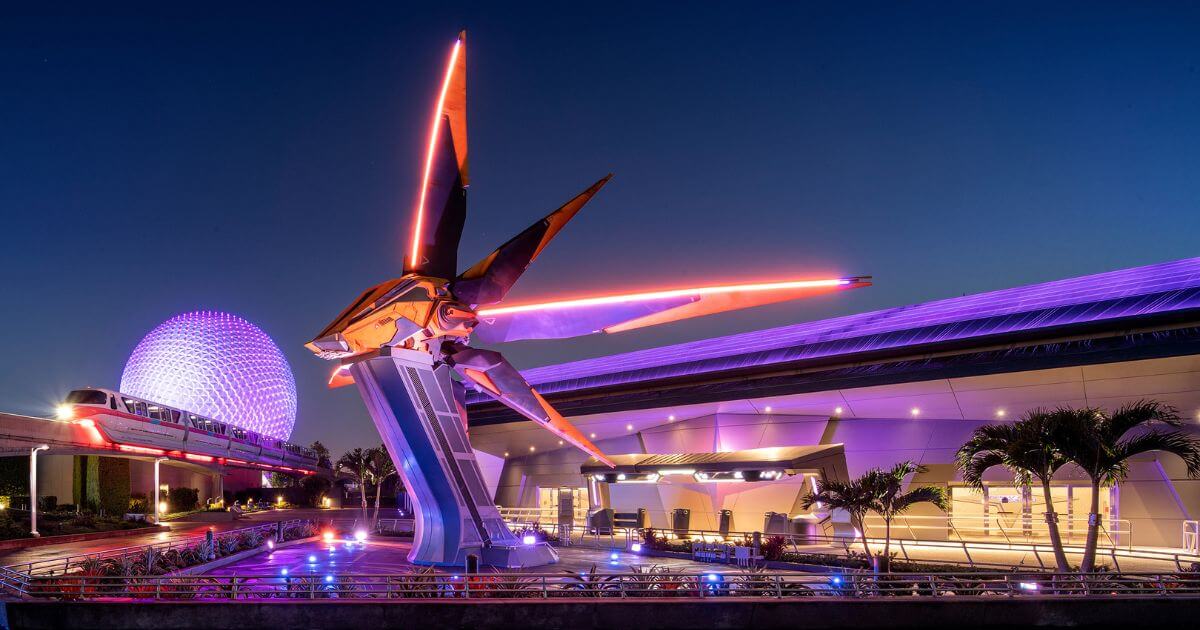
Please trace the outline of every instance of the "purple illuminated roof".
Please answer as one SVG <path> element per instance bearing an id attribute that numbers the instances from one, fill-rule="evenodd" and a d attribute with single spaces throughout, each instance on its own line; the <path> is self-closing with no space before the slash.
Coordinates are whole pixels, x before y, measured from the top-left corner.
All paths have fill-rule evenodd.
<path id="1" fill-rule="evenodd" d="M 540 393 L 547 394 L 760 366 L 824 357 L 1013 333 L 1200 308 L 1200 257 L 1092 275 L 775 328 L 532 369 L 522 372 Z"/>

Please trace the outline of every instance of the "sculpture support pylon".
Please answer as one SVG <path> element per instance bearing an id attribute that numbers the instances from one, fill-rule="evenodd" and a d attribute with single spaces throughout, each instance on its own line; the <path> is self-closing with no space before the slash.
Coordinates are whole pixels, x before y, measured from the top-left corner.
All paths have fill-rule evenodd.
<path id="1" fill-rule="evenodd" d="M 488 491 L 465 430 L 465 421 L 455 400 L 449 368 L 443 364 L 435 367 L 429 353 L 384 347 L 379 355 L 353 363 L 350 370 L 369 411 L 415 504 L 415 527 L 413 547 L 407 559 L 418 565 L 461 566 L 472 552 L 487 564 L 513 568 L 543 565 L 557 561 L 557 554 L 545 543 L 525 545 L 506 526 Z"/>

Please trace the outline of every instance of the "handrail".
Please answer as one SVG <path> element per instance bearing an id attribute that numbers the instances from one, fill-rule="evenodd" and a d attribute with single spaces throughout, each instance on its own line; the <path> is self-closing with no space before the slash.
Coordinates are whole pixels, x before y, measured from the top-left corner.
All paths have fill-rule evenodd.
<path id="1" fill-rule="evenodd" d="M 951 531 L 958 540 L 995 539 L 995 535 L 990 533 L 989 527 L 995 527 L 1005 541 L 1011 543 L 1036 539 L 1049 542 L 1049 531 L 1043 520 L 1020 518 L 1021 532 L 1011 532 L 1000 515 L 979 516 L 902 515 L 894 519 L 892 528 L 901 527 L 908 530 L 912 540 L 922 540 L 915 530 L 949 535 Z M 1109 546 L 1132 548 L 1132 522 L 1125 519 L 1109 519 L 1105 518 L 1100 530 Z M 1075 537 L 1082 541 L 1088 525 L 1088 518 L 1059 518 L 1061 534 L 1065 543 L 1073 540 L 1070 531 L 1080 532 Z M 885 524 L 883 518 L 876 515 L 867 515 L 865 524 L 870 533 L 881 534 Z"/>
<path id="2" fill-rule="evenodd" d="M 196 535 L 180 537 L 165 541 L 141 545 L 116 548 L 39 560 L 33 560 L 6 566 L 0 569 L 0 577 L 6 572 L 30 576 L 66 573 L 83 561 L 144 556 L 149 552 L 164 553 L 170 550 L 190 548 L 205 541 L 207 536 L 205 532 Z M 237 529 L 213 532 L 214 542 L 256 531 L 264 535 L 275 531 L 313 522 L 307 519 L 291 519 L 282 521 L 272 521 Z"/>
<path id="3" fill-rule="evenodd" d="M 559 544 L 592 546 L 609 549 L 628 548 L 635 542 L 642 543 L 644 531 L 651 531 L 656 536 L 670 540 L 687 539 L 715 542 L 732 540 L 747 543 L 758 533 L 762 541 L 772 537 L 783 538 L 790 551 L 801 554 L 863 555 L 859 536 L 843 536 L 823 534 L 775 534 L 741 531 L 724 533 L 712 530 L 688 530 L 681 535 L 671 528 L 646 528 L 612 527 L 603 532 L 576 526 L 564 532 L 560 531 L 556 523 L 543 523 L 538 526 L 558 539 Z M 1039 568 L 1046 568 L 1048 559 L 1053 559 L 1053 547 L 1048 544 L 1028 542 L 992 542 L 986 541 L 905 539 L 894 537 L 890 540 L 909 561 L 945 565 L 962 565 L 964 561 L 970 566 L 1009 569 L 1024 567 L 1024 563 L 992 562 L 979 559 L 971 552 L 1012 551 L 1032 554 Z M 1097 555 L 1111 561 L 1114 568 L 1120 570 L 1121 558 L 1166 563 L 1181 571 L 1200 561 L 1200 554 L 1181 551 L 1100 546 Z M 940 558 L 936 551 L 952 549 L 962 554 L 963 560 Z M 867 536 L 867 543 L 876 553 L 885 542 L 883 538 Z M 1077 555 L 1084 553 L 1083 545 L 1068 545 L 1063 548 L 1068 554 Z M 510 527 L 525 527 L 526 523 L 509 523 Z"/>

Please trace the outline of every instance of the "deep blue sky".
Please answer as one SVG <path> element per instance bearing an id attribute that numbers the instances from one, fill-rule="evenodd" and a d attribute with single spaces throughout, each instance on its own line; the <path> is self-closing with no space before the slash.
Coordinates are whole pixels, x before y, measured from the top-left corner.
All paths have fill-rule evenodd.
<path id="1" fill-rule="evenodd" d="M 607 337 L 514 344 L 505 353 L 523 367 L 1196 255 L 1200 215 L 1200 4 L 959 3 L 644 5 L 571 3 L 496 9 L 438 2 L 414 6 L 329 4 L 247 9 L 236 3 L 32 13 L 0 8 L 0 280 L 4 357 L 0 366 L 0 410 L 46 414 L 68 389 L 87 384 L 116 387 L 125 358 L 144 332 L 175 313 L 195 307 L 228 310 L 256 322 L 278 341 L 292 363 L 301 396 L 296 441 L 324 440 L 336 450 L 379 442 L 354 389 L 324 390 L 328 366 L 301 347 L 363 288 L 398 273 L 433 93 L 449 45 L 460 27 L 469 29 L 468 70 L 472 188 L 460 263 L 468 264 L 608 171 L 617 177 L 538 260 L 513 297 L 819 272 L 873 274 L 878 284 L 870 289 Z"/>

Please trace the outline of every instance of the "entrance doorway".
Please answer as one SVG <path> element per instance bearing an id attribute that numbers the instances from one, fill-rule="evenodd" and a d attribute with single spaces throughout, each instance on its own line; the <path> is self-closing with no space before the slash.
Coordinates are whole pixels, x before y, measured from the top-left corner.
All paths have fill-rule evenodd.
<path id="1" fill-rule="evenodd" d="M 559 523 L 560 494 L 565 494 L 571 502 L 573 523 L 580 526 L 586 524 L 588 512 L 588 493 L 586 487 L 565 487 L 539 488 L 539 521 L 544 525 Z"/>
<path id="2" fill-rule="evenodd" d="M 1043 516 L 1046 511 L 1044 497 L 1040 488 L 1028 488 L 996 484 L 987 484 L 981 489 L 964 486 L 950 486 L 951 504 L 948 526 L 950 537 L 971 540 L 1004 540 L 1010 542 L 1045 542 L 1049 540 L 1048 529 Z M 1087 484 L 1064 484 L 1052 486 L 1051 494 L 1054 510 L 1058 515 L 1059 530 L 1065 544 L 1083 544 L 1086 536 L 1091 490 Z M 1118 519 L 1116 512 L 1116 488 L 1101 488 L 1100 507 L 1103 527 L 1102 542 L 1118 545 L 1128 541 L 1128 524 Z"/>

